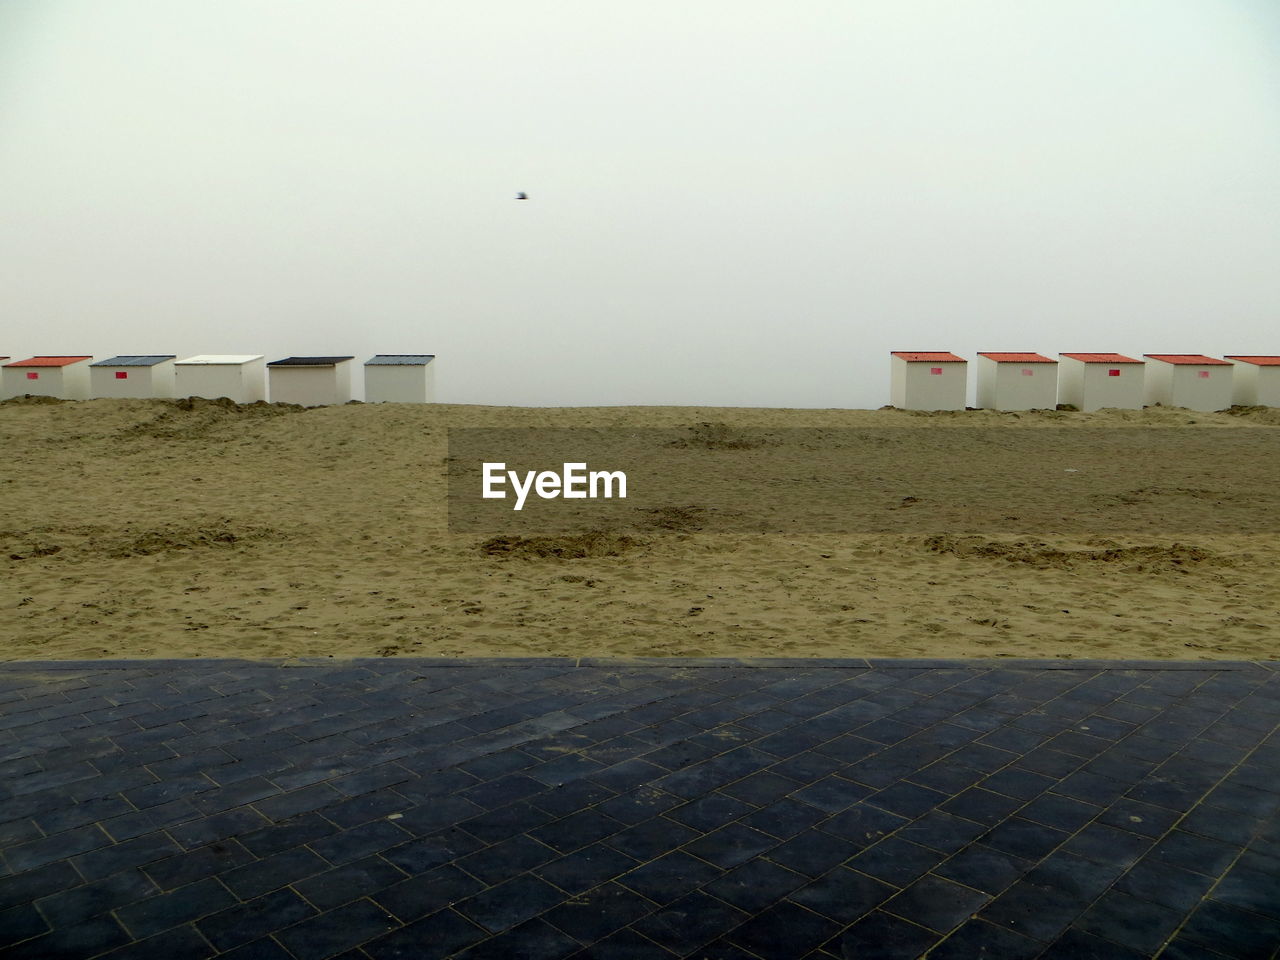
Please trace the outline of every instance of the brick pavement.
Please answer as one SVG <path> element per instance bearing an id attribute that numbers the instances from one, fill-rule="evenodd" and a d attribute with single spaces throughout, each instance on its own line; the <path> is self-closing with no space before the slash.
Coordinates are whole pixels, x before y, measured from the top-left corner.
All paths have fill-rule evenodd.
<path id="1" fill-rule="evenodd" d="M 394 659 L 350 661 L 103 661 L 0 664 L 0 958 L 369 959 L 398 958 L 917 958 L 1269 958 L 1280 952 L 1280 664 L 1047 661 L 664 661 Z"/>

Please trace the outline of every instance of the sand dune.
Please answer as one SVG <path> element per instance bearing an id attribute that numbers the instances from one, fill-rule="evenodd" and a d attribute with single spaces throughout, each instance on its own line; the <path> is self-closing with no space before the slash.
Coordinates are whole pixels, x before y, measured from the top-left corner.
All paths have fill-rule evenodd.
<path id="1" fill-rule="evenodd" d="M 1142 411 L 917 414 L 899 411 L 816 411 L 655 407 L 550 409 L 355 404 L 315 409 L 202 401 L 14 402 L 0 403 L 0 655 L 7 659 L 184 656 L 358 656 L 385 655 L 1002 656 L 1280 659 L 1280 410 L 1246 409 L 1214 414 L 1155 408 Z M 450 530 L 446 496 L 447 432 L 452 427 L 535 427 L 611 430 L 638 444 L 648 429 L 670 432 L 655 461 L 714 466 L 698 489 L 650 483 L 634 502 L 589 529 L 543 532 Z M 748 521 L 771 492 L 785 491 L 789 512 L 771 532 L 752 532 Z"/>

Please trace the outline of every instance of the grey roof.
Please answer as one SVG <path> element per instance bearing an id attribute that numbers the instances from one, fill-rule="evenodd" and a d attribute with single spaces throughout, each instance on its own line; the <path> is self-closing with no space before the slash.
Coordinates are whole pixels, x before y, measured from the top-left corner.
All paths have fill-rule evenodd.
<path id="1" fill-rule="evenodd" d="M 355 359 L 351 356 L 320 356 L 318 357 L 290 357 L 268 363 L 268 367 L 287 366 L 334 366 L 338 363 Z"/>
<path id="2" fill-rule="evenodd" d="M 122 355 L 92 363 L 90 366 L 150 367 L 168 361 L 176 359 L 176 355 Z"/>
<path id="3" fill-rule="evenodd" d="M 407 365 L 414 366 L 427 364 L 434 359 L 434 355 L 377 355 L 365 362 L 364 366 L 375 365 Z"/>

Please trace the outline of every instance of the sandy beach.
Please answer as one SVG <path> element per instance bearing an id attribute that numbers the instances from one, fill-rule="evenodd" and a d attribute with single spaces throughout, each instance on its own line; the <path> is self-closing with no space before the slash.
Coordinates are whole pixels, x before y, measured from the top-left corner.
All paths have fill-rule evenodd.
<path id="1" fill-rule="evenodd" d="M 915 414 L 906 412 L 628 407 L 560 409 L 356 404 L 312 409 L 202 401 L 0 402 L 0 657 L 7 659 L 376 656 L 870 656 L 1280 659 L 1280 410 L 1255 408 L 1208 414 L 1156 407 L 1141 411 Z M 449 429 L 465 427 L 684 431 L 683 463 L 706 457 L 717 480 L 698 492 L 649 482 L 635 507 L 607 525 L 565 534 L 495 536 L 449 526 L 446 474 Z M 794 481 L 795 532 L 757 531 L 732 519 L 738 500 L 757 499 L 761 476 L 780 489 Z M 855 478 L 830 493 L 832 476 Z"/>

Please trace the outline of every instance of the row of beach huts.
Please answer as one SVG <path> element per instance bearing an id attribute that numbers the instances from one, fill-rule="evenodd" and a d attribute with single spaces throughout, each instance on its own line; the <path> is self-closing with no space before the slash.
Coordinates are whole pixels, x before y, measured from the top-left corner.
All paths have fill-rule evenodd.
<path id="1" fill-rule="evenodd" d="M 267 401 L 316 406 L 346 403 L 352 399 L 352 356 L 289 357 L 267 363 L 262 355 L 198 355 L 180 359 L 173 355 L 127 355 L 96 361 L 92 356 L 38 356 L 16 361 L 0 356 L 0 399 L 28 395 L 74 400 L 105 398 L 228 398 L 238 403 Z M 376 355 L 363 363 L 365 402 L 428 403 L 434 401 L 434 355 Z"/>
<path id="2" fill-rule="evenodd" d="M 976 402 L 979 408 L 1007 411 L 1051 409 L 1063 403 L 1085 412 L 1104 408 L 1139 409 L 1152 403 L 1209 412 L 1239 405 L 1280 407 L 1280 356 L 1229 356 L 1219 359 L 1197 354 L 1145 354 L 1141 360 L 1114 353 L 1063 353 L 1057 361 L 1037 353 L 981 352 L 977 356 Z M 92 356 L 39 356 L 15 362 L 0 356 L 0 399 L 31 394 L 65 399 L 126 398 L 225 397 L 239 403 L 270 401 L 315 406 L 346 403 L 352 399 L 352 356 L 294 356 L 267 363 L 262 355 L 201 355 L 178 359 L 173 355 L 116 356 L 95 362 Z M 895 351 L 891 353 L 890 404 L 906 410 L 964 410 L 968 393 L 968 361 L 947 351 Z M 426 403 L 434 401 L 434 355 L 376 355 L 364 362 L 364 401 Z"/>
<path id="3" fill-rule="evenodd" d="M 1062 403 L 1087 412 L 1105 408 L 1136 409 L 1155 404 L 1205 411 L 1223 410 L 1235 405 L 1280 407 L 1280 356 L 1230 356 L 1220 359 L 1198 354 L 1144 354 L 1141 360 L 1115 353 L 1061 353 L 1057 361 L 1037 353 L 983 352 L 977 353 L 976 400 L 979 408 L 1007 411 L 1051 409 Z M 968 362 L 963 358 L 947 351 L 895 351 L 891 353 L 891 405 L 904 410 L 965 410 L 968 385 Z"/>

